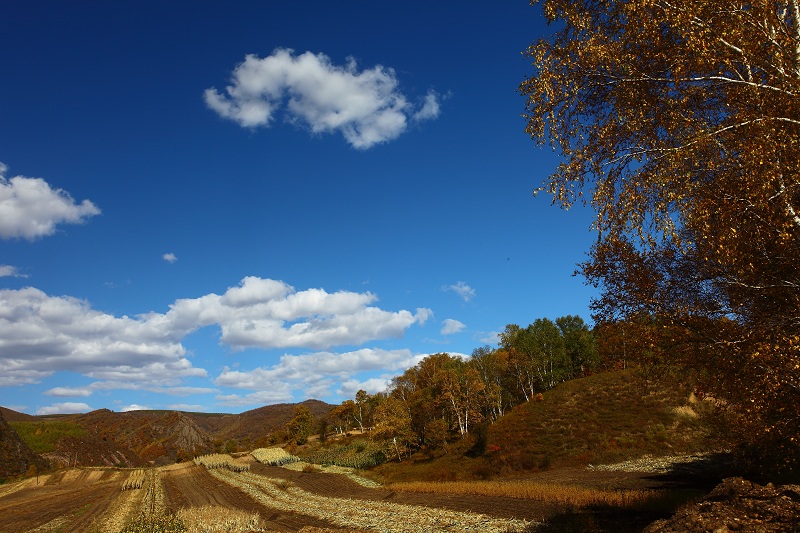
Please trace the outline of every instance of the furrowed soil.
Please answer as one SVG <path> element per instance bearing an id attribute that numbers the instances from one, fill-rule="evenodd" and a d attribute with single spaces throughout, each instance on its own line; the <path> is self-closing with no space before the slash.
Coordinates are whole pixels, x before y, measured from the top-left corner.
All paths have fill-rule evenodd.
<path id="1" fill-rule="evenodd" d="M 372 501 L 384 501 L 399 504 L 448 509 L 461 512 L 479 513 L 497 517 L 521 519 L 538 522 L 553 512 L 554 506 L 540 502 L 494 497 L 400 492 L 379 488 L 368 488 L 360 485 L 342 475 L 325 473 L 299 472 L 277 467 L 254 463 L 251 467 L 251 472 L 271 478 L 285 479 L 301 489 L 326 497 L 358 499 Z"/>
<path id="2" fill-rule="evenodd" d="M 163 497 L 163 509 L 174 514 L 183 509 L 218 507 L 258 514 L 264 531 L 299 531 L 305 528 L 333 531 L 369 530 L 398 532 L 435 531 L 490 531 L 521 530 L 533 523 L 557 524 L 553 520 L 566 510 L 553 503 L 501 497 L 403 492 L 386 487 L 371 488 L 362 486 L 343 474 L 293 470 L 251 462 L 249 472 L 239 474 L 220 469 L 211 471 L 190 462 L 161 468 L 148 474 L 148 479 L 156 479 Z M 115 533 L 129 520 L 144 512 L 146 488 L 122 492 L 123 482 L 133 469 L 66 469 L 40 478 L 38 485 L 35 478 L 0 486 L 0 533 L 66 532 Z M 563 468 L 537 474 L 535 481 L 600 488 L 655 488 L 673 484 L 675 480 L 641 472 L 603 471 L 574 468 Z M 609 527 L 598 527 L 595 531 L 615 531 L 614 524 L 620 527 L 626 516 L 609 517 Z M 651 517 L 646 521 L 636 516 L 637 531 L 660 516 Z"/>
<path id="3" fill-rule="evenodd" d="M 165 506 L 174 513 L 180 509 L 212 505 L 258 513 L 264 522 L 265 529 L 272 531 L 297 531 L 306 526 L 325 528 L 334 528 L 335 526 L 329 522 L 299 513 L 291 513 L 267 508 L 240 490 L 215 478 L 203 467 L 191 464 L 183 467 L 162 470 L 162 478 Z"/>
<path id="4" fill-rule="evenodd" d="M 13 488 L 0 487 L 0 532 L 5 533 L 35 531 L 86 531 L 93 521 L 106 511 L 121 493 L 120 479 L 125 476 L 122 472 L 72 469 L 41 478 L 38 486 L 35 479 L 30 479 L 24 482 L 25 486 L 18 490 L 8 490 Z"/>

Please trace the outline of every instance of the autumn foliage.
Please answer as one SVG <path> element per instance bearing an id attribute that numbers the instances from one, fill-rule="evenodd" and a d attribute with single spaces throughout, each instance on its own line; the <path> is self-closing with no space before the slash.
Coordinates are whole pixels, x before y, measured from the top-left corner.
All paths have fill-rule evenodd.
<path id="1" fill-rule="evenodd" d="M 597 212 L 594 228 L 599 237 L 581 271 L 602 292 L 593 305 L 596 323 L 635 325 L 644 335 L 627 356 L 646 355 L 654 363 L 667 363 L 698 380 L 702 389 L 725 401 L 749 443 L 770 449 L 770 455 L 794 463 L 800 458 L 800 248 L 800 7 L 796 0 L 747 2 L 639 0 L 599 2 L 591 0 L 546 0 L 541 2 L 544 13 L 558 28 L 551 38 L 532 44 L 525 53 L 533 61 L 534 73 L 519 86 L 527 102 L 527 133 L 539 143 L 549 144 L 563 155 L 563 161 L 540 190 L 552 194 L 555 202 L 565 207 L 588 200 Z"/>

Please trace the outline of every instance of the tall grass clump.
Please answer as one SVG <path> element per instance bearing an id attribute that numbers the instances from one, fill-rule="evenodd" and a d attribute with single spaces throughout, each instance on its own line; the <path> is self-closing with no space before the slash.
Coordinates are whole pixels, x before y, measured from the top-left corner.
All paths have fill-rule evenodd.
<path id="1" fill-rule="evenodd" d="M 251 454 L 255 459 L 261 463 L 273 466 L 280 466 L 299 461 L 299 457 L 290 454 L 281 448 L 259 448 L 251 452 Z"/>

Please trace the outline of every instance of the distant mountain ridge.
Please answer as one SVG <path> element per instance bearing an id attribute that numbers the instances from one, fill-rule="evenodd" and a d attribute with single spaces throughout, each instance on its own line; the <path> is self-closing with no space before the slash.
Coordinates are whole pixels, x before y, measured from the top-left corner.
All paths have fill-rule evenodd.
<path id="1" fill-rule="evenodd" d="M 281 431 L 292 418 L 297 405 L 308 407 L 316 419 L 325 417 L 334 406 L 318 400 L 311 399 L 297 404 L 279 404 L 266 406 L 239 414 L 201 413 L 174 411 L 140 411 L 118 412 L 102 409 L 83 414 L 59 415 L 56 420 L 78 425 L 86 431 L 81 437 L 66 436 L 58 440 L 55 450 L 44 455 L 54 463 L 66 466 L 121 466 L 132 467 L 150 464 L 162 465 L 190 459 L 198 455 L 222 451 L 231 447 L 253 448 L 267 443 L 271 434 Z M 55 417 L 29 415 L 0 407 L 0 414 L 14 422 L 29 423 L 45 423 Z"/>

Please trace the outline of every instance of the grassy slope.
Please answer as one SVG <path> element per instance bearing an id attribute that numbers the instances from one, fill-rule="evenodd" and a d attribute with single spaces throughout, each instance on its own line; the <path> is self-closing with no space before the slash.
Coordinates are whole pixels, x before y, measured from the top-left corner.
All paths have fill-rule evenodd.
<path id="1" fill-rule="evenodd" d="M 450 444 L 446 454 L 433 459 L 420 456 L 411 461 L 388 463 L 376 469 L 376 473 L 391 481 L 427 480 L 449 481 L 520 475 L 548 468 L 606 463 L 635 458 L 646 454 L 659 455 L 686 453 L 716 449 L 720 446 L 711 437 L 711 431 L 705 419 L 692 417 L 688 408 L 689 390 L 646 387 L 631 370 L 619 372 L 605 373 L 567 382 L 543 394 L 543 400 L 529 402 L 516 407 L 488 429 L 487 453 L 474 457 L 470 451 L 475 439 Z M 708 411 L 708 406 L 692 403 L 693 412 Z"/>
<path id="2" fill-rule="evenodd" d="M 56 443 L 63 437 L 69 436 L 74 437 L 79 437 L 86 434 L 86 430 L 78 424 L 70 421 L 43 421 L 31 422 L 11 422 L 10 424 L 30 448 L 37 453 L 46 453 L 53 452 L 56 447 Z"/>
<path id="3" fill-rule="evenodd" d="M 634 458 L 647 454 L 662 455 L 702 451 L 716 447 L 707 424 L 699 417 L 690 416 L 693 412 L 708 411 L 709 407 L 696 403 L 689 405 L 689 391 L 648 386 L 631 370 L 619 372 L 604 373 L 564 383 L 555 389 L 544 394 L 544 399 L 520 405 L 489 429 L 489 454 L 492 464 L 503 470 L 531 470 L 562 465 L 581 466 L 592 463 L 606 463 Z"/>

